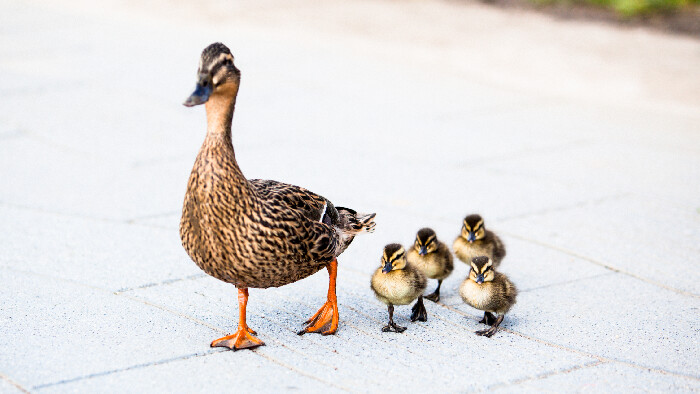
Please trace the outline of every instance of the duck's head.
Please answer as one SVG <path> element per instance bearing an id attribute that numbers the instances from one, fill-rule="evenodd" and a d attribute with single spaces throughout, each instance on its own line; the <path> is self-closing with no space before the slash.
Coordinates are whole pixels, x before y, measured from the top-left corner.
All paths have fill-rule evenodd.
<path id="1" fill-rule="evenodd" d="M 400 270 L 406 268 L 406 260 L 404 248 L 400 244 L 394 243 L 385 246 L 382 257 L 381 262 L 382 272 L 386 274 L 393 270 Z"/>
<path id="2" fill-rule="evenodd" d="M 203 104 L 208 101 L 210 97 L 220 94 L 236 95 L 240 80 L 240 72 L 234 64 L 234 58 L 228 47 L 221 43 L 214 43 L 205 48 L 201 55 L 197 75 L 197 81 L 195 91 L 185 100 L 184 105 L 190 107 L 197 105 Z"/>
<path id="3" fill-rule="evenodd" d="M 476 214 L 472 214 L 465 217 L 463 221 L 463 225 L 461 231 L 461 236 L 466 240 L 471 243 L 477 240 L 483 239 L 485 236 L 484 220 L 480 215 Z"/>
<path id="4" fill-rule="evenodd" d="M 471 267 L 469 275 L 469 278 L 473 281 L 478 284 L 491 281 L 494 279 L 494 272 L 492 266 L 492 260 L 485 256 L 480 256 L 472 259 L 471 263 Z"/>
<path id="5" fill-rule="evenodd" d="M 436 251 L 438 249 L 438 245 L 437 241 L 436 234 L 432 229 L 428 228 L 423 228 L 418 231 L 414 244 L 414 248 L 419 255 L 423 256 Z"/>

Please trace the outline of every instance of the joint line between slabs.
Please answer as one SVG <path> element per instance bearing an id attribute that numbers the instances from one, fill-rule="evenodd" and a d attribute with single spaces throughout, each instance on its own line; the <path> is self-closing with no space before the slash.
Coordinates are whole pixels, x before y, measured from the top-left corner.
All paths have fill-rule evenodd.
<path id="1" fill-rule="evenodd" d="M 117 369 L 105 371 L 77 377 L 50 383 L 43 384 L 32 387 L 35 390 L 40 390 L 46 388 L 63 384 L 66 384 L 97 377 L 104 376 L 126 371 L 166 364 L 171 362 L 193 358 L 206 356 L 220 352 L 217 350 L 208 350 L 210 351 L 194 353 L 186 355 L 152 362 L 139 364 Z"/>
<path id="2" fill-rule="evenodd" d="M 508 232 L 500 231 L 503 234 L 514 238 L 550 249 L 584 260 L 588 262 L 602 267 L 611 271 L 625 275 L 644 282 L 676 293 L 694 298 L 700 298 L 700 295 L 668 286 L 663 284 L 637 275 L 611 266 L 605 263 L 558 246 L 552 245 L 528 238 Z"/>
<path id="3" fill-rule="evenodd" d="M 526 339 L 549 346 L 595 359 L 601 362 L 613 362 L 629 366 L 634 368 L 646 370 L 677 377 L 687 378 L 693 380 L 700 381 L 700 376 L 696 376 L 672 371 L 665 370 L 660 368 L 641 365 L 632 362 L 598 355 L 584 351 L 571 348 L 531 336 L 511 329 L 499 327 L 499 331 L 502 331 L 517 335 Z M 437 305 L 440 305 L 461 315 L 477 319 L 479 316 L 474 316 L 451 306 L 438 302 Z"/>
<path id="4" fill-rule="evenodd" d="M 191 275 L 184 277 L 165 280 L 157 283 L 148 283 L 143 285 L 125 288 L 120 289 L 113 292 L 116 295 L 120 295 L 124 293 L 136 290 L 167 285 L 178 282 L 183 281 L 194 280 L 206 277 L 207 275 L 204 273 L 199 273 L 197 274 Z"/>
<path id="5" fill-rule="evenodd" d="M 514 386 L 523 383 L 527 382 L 540 380 L 545 379 L 549 377 L 566 374 L 572 372 L 583 369 L 592 368 L 601 365 L 609 363 L 608 361 L 599 361 L 591 361 L 572 367 L 562 370 L 558 370 L 547 372 L 533 376 L 514 380 L 510 382 L 495 384 L 488 387 L 487 386 L 487 390 Z"/>
<path id="6" fill-rule="evenodd" d="M 0 373 L 0 380 L 3 380 L 7 382 L 22 392 L 28 394 L 31 393 L 17 382 L 12 379 L 8 376 L 2 373 Z"/>
<path id="7" fill-rule="evenodd" d="M 196 318 L 161 305 L 156 304 L 146 300 L 131 296 L 122 293 L 117 295 L 133 300 L 178 316 L 191 321 L 195 323 L 206 327 L 214 331 L 225 335 L 229 333 L 228 331 L 208 323 Z M 325 384 L 341 390 L 350 392 L 352 390 L 339 386 L 335 383 L 324 380 L 316 376 L 309 374 L 283 362 L 269 355 L 263 353 L 263 351 L 259 348 L 250 350 L 255 354 L 279 365 L 291 371 Z M 292 352 L 306 357 L 308 356 L 298 351 L 287 346 L 283 343 L 270 338 L 269 341 L 287 349 Z M 218 352 L 214 350 L 211 354 Z M 221 351 L 226 353 L 226 350 Z"/>
<path id="8" fill-rule="evenodd" d="M 561 205 L 543 209 L 536 211 L 519 214 L 498 219 L 499 222 L 506 222 L 526 218 L 533 216 L 544 215 L 555 212 L 559 212 L 588 206 L 597 205 L 608 202 L 631 196 L 633 196 L 633 194 L 629 192 L 618 193 L 587 200 L 585 200 L 565 205 Z"/>

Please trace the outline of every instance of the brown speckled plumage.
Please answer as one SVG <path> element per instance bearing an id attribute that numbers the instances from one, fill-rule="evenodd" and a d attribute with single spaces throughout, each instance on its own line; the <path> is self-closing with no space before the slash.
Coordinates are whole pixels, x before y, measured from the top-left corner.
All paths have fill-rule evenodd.
<path id="1" fill-rule="evenodd" d="M 184 248 L 197 265 L 209 275 L 242 288 L 262 288 L 282 286 L 307 277 L 323 268 L 345 250 L 357 233 L 373 231 L 375 214 L 363 215 L 346 208 L 336 208 L 325 198 L 300 187 L 269 180 L 246 179 L 236 161 L 231 139 L 231 122 L 241 74 L 233 64 L 233 57 L 223 44 L 213 44 L 203 52 L 199 70 L 198 88 L 213 86 L 211 95 L 206 97 L 207 134 L 194 164 L 187 186 L 180 226 L 180 234 Z"/>

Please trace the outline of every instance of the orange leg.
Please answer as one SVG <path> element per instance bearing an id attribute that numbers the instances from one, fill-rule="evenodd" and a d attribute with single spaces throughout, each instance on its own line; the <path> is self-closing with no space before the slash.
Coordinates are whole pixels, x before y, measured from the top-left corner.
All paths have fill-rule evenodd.
<path id="1" fill-rule="evenodd" d="M 334 334 L 337 330 L 338 326 L 339 318 L 338 308 L 336 294 L 337 259 L 329 263 L 326 267 L 329 273 L 329 286 L 327 298 L 327 302 L 308 320 L 304 323 L 308 325 L 297 334 L 302 335 L 306 333 L 320 333 L 324 335 Z"/>
<path id="2" fill-rule="evenodd" d="M 248 291 L 247 287 L 242 289 L 238 289 L 239 313 L 239 322 L 237 331 L 234 334 L 217 339 L 211 343 L 211 347 L 226 347 L 233 350 L 237 350 L 249 348 L 254 348 L 258 346 L 264 345 L 264 342 L 253 336 L 256 332 L 249 328 L 246 322 L 246 307 L 248 299 Z"/>

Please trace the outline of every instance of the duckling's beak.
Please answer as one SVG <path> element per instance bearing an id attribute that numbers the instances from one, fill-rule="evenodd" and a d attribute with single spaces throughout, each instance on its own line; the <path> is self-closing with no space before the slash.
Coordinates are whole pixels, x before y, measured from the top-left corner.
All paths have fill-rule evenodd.
<path id="1" fill-rule="evenodd" d="M 422 246 L 419 251 L 419 255 L 422 256 L 426 255 L 427 254 L 427 250 L 425 246 Z"/>
<path id="2" fill-rule="evenodd" d="M 467 240 L 471 243 L 473 243 L 475 240 L 475 233 L 471 231 L 470 231 L 468 235 Z"/>
<path id="3" fill-rule="evenodd" d="M 483 274 L 479 274 L 476 279 L 476 283 L 478 284 L 482 284 L 484 282 L 484 278 Z"/>
<path id="4" fill-rule="evenodd" d="M 194 91 L 186 100 L 183 105 L 190 107 L 202 104 L 206 102 L 209 98 L 212 92 L 211 82 L 209 81 L 207 77 L 200 77 L 198 82 Z"/>
<path id="5" fill-rule="evenodd" d="M 391 271 L 392 270 L 392 266 L 391 262 L 388 262 L 388 260 L 385 264 L 383 269 L 382 270 L 383 273 L 387 273 Z"/>

